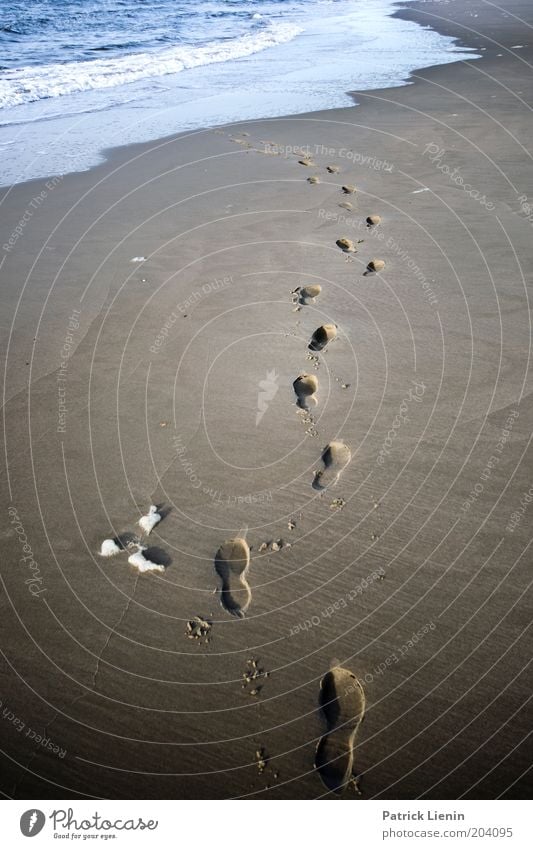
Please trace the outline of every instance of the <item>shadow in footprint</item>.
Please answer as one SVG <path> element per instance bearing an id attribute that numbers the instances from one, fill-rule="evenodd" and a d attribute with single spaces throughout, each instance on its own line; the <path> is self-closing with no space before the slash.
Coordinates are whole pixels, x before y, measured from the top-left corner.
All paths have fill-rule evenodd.
<path id="1" fill-rule="evenodd" d="M 365 712 L 365 697 L 363 689 L 359 681 L 353 673 L 343 667 L 336 666 L 325 675 L 320 684 L 320 705 L 329 730 L 320 740 L 317 747 L 315 759 L 315 767 L 327 789 L 341 794 L 353 776 L 354 746 L 357 733 Z"/>
<path id="2" fill-rule="evenodd" d="M 315 375 L 305 374 L 301 374 L 293 383 L 293 388 L 297 398 L 297 406 L 304 410 L 309 410 L 309 402 L 316 406 L 317 400 L 315 394 L 318 389 L 318 380 Z"/>
<path id="3" fill-rule="evenodd" d="M 161 517 L 161 521 L 162 521 L 168 517 L 168 516 L 172 511 L 172 506 L 157 506 L 157 511 Z"/>
<path id="4" fill-rule="evenodd" d="M 251 591 L 246 578 L 250 563 L 250 550 L 246 540 L 239 538 L 226 541 L 222 544 L 216 553 L 214 563 L 215 569 L 222 582 L 220 597 L 221 604 L 227 612 L 236 617 L 243 618 L 251 600 Z"/>
<path id="5" fill-rule="evenodd" d="M 166 551 L 158 546 L 149 546 L 143 552 L 146 559 L 158 565 L 168 568 L 172 563 L 172 559 Z"/>
<path id="6" fill-rule="evenodd" d="M 115 536 L 114 541 L 121 550 L 128 550 L 131 546 L 140 544 L 140 537 L 132 532 L 126 532 Z"/>
<path id="7" fill-rule="evenodd" d="M 385 266 L 385 262 L 380 259 L 372 259 L 368 264 L 364 273 L 363 272 L 363 276 L 379 273 L 383 270 Z"/>
<path id="8" fill-rule="evenodd" d="M 355 244 L 352 240 L 343 237 L 337 240 L 336 244 L 343 252 L 347 253 L 351 253 L 356 252 L 356 248 Z"/>
<path id="9" fill-rule="evenodd" d="M 321 457 L 323 468 L 316 472 L 312 485 L 315 490 L 322 490 L 332 485 L 336 484 L 342 472 L 351 460 L 351 452 L 348 446 L 343 442 L 338 440 L 330 443 L 324 450 Z"/>
<path id="10" fill-rule="evenodd" d="M 336 338 L 337 332 L 337 326 L 334 324 L 326 324 L 319 327 L 315 330 L 308 346 L 309 350 L 317 352 L 324 350 L 329 342 Z"/>

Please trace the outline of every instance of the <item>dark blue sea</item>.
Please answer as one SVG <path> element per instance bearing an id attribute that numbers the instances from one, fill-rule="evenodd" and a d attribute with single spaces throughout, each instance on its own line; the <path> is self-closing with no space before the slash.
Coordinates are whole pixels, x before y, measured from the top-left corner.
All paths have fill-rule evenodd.
<path id="1" fill-rule="evenodd" d="M 155 138 L 177 131 L 236 121 L 352 105 L 349 90 L 401 85 L 413 69 L 474 56 L 456 47 L 453 40 L 422 26 L 390 17 L 394 7 L 391 0 L 1 0 L 0 5 L 0 181 L 5 184 L 34 177 L 87 168 L 99 161 L 102 148 Z"/>

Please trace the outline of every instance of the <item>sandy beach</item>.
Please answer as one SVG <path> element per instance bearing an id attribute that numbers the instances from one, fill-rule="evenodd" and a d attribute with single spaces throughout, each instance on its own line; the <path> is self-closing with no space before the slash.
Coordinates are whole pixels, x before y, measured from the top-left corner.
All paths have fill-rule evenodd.
<path id="1" fill-rule="evenodd" d="M 338 666 L 350 670 L 362 686 L 354 735 L 353 775 L 341 799 L 522 799 L 531 795 L 530 673 L 532 476 L 529 288 L 532 281 L 531 74 L 533 13 L 526 0 L 509 0 L 505 9 L 476 0 L 443 4 L 429 0 L 397 12 L 473 47 L 483 58 L 419 70 L 405 87 L 353 93 L 355 107 L 228 125 L 110 151 L 105 163 L 89 171 L 1 188 L 0 259 L 4 406 L 1 706 L 2 793 L 6 798 L 207 799 L 335 799 L 315 768 L 316 745 L 336 724 L 321 709 L 320 682 Z M 103 539 L 142 534 L 137 521 L 154 504 L 162 519 L 144 540 L 146 557 L 165 571 L 141 573 L 129 563 L 127 550 L 107 559 L 98 554 Z"/>

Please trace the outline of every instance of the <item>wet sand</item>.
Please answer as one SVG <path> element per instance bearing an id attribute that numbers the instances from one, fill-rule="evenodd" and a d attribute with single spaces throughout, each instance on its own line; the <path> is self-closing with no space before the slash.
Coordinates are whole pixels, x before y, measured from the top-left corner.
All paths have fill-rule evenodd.
<path id="1" fill-rule="evenodd" d="M 530 795 L 528 741 L 531 493 L 530 289 L 532 248 L 531 159 L 530 27 L 532 12 L 524 0 L 513 0 L 507 13 L 479 2 L 414 4 L 400 13 L 455 36 L 483 53 L 483 59 L 421 70 L 407 87 L 353 94 L 358 107 L 205 130 L 110 152 L 108 162 L 89 172 L 3 189 L 0 244 L 5 435 L 0 679 L 3 795 L 16 798 L 318 798 L 328 794 L 314 766 L 316 746 L 327 731 L 319 696 L 321 679 L 337 665 L 355 674 L 365 693 L 365 718 L 356 735 L 355 775 L 343 798 L 522 798 Z M 241 596 L 236 617 L 221 605 L 221 579 L 214 558 L 225 542 L 237 538 L 250 546 L 250 566 L 223 561 Z M 128 562 L 128 541 L 148 546 L 143 555 L 166 571 L 141 573 Z M 293 382 L 303 374 L 317 377 L 316 402 L 298 406 Z M 147 537 L 136 524 L 153 503 L 163 518 Z M 349 449 L 332 453 L 325 488 L 312 487 L 331 443 Z M 97 554 L 104 538 L 117 538 L 126 549 L 107 559 Z M 324 326 L 336 327 L 321 350 L 308 349 L 314 332 Z M 320 284 L 318 296 L 302 299 L 294 290 Z M 338 249 L 340 239 L 349 239 L 355 250 Z"/>

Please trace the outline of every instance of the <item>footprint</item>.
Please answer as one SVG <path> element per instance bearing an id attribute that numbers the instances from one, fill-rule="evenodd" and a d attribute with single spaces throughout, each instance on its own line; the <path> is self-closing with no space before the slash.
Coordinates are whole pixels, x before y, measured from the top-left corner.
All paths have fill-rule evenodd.
<path id="1" fill-rule="evenodd" d="M 381 217 L 379 215 L 371 214 L 373 215 L 369 215 L 366 219 L 366 223 L 368 227 L 370 227 L 379 225 L 381 221 Z"/>
<path id="2" fill-rule="evenodd" d="M 308 167 L 312 167 L 310 166 L 316 167 L 316 163 L 310 159 L 304 158 L 305 159 L 298 160 L 298 163 L 302 165 Z"/>
<path id="3" fill-rule="evenodd" d="M 313 488 L 317 490 L 321 490 L 336 484 L 341 474 L 345 468 L 351 461 L 351 452 L 348 446 L 344 442 L 337 440 L 330 443 L 324 450 L 321 457 L 323 468 L 315 473 L 315 477 L 313 481 Z"/>
<path id="4" fill-rule="evenodd" d="M 128 558 L 128 563 L 136 568 L 140 573 L 149 572 L 160 572 L 164 573 L 165 569 L 164 565 L 152 561 L 143 554 L 148 550 L 145 546 L 137 545 L 137 551 L 131 554 Z"/>
<path id="5" fill-rule="evenodd" d="M 224 542 L 217 551 L 215 557 L 215 570 L 222 580 L 221 595 L 220 601 L 222 605 L 231 615 L 243 618 L 251 600 L 251 591 L 246 578 L 250 562 L 250 549 L 245 539 L 236 538 Z"/>
<path id="6" fill-rule="evenodd" d="M 340 203 L 339 202 L 338 206 L 347 210 L 350 211 L 353 209 L 353 204 L 348 201 L 344 201 Z"/>
<path id="7" fill-rule="evenodd" d="M 337 240 L 336 244 L 339 248 L 345 252 L 355 252 L 356 250 L 355 243 L 351 240 L 343 237 Z"/>
<path id="8" fill-rule="evenodd" d="M 326 166 L 326 169 L 329 173 L 334 174 L 339 172 L 339 166 L 335 165 L 330 165 Z"/>
<path id="9" fill-rule="evenodd" d="M 100 557 L 106 557 L 106 558 L 114 556 L 122 550 L 120 546 L 116 543 L 114 539 L 107 538 L 103 540 L 99 553 Z"/>
<path id="10" fill-rule="evenodd" d="M 297 406 L 304 410 L 309 410 L 309 401 L 316 405 L 317 401 L 315 394 L 318 389 L 318 381 L 316 375 L 302 374 L 293 382 L 293 386 L 297 399 Z"/>
<path id="11" fill-rule="evenodd" d="M 318 176 L 317 176 L 314 175 L 307 178 L 307 182 L 314 185 L 320 183 L 320 180 Z"/>
<path id="12" fill-rule="evenodd" d="M 292 294 L 297 296 L 298 303 L 305 305 L 310 305 L 314 303 L 316 298 L 320 295 L 322 288 L 319 284 L 310 284 L 303 287 L 298 287 Z"/>
<path id="13" fill-rule="evenodd" d="M 355 737 L 365 714 L 365 695 L 360 682 L 351 671 L 336 665 L 323 678 L 320 685 L 320 703 L 329 731 L 319 741 L 316 752 L 315 765 L 325 786 L 331 791 L 341 794 L 352 777 L 353 771 Z"/>
<path id="14" fill-rule="evenodd" d="M 139 543 L 138 537 L 134 534 L 128 532 L 117 535 L 116 537 L 103 540 L 101 547 L 98 553 L 102 557 L 111 557 L 127 550 L 132 546 Z"/>
<path id="15" fill-rule="evenodd" d="M 314 332 L 308 347 L 312 351 L 323 351 L 329 342 L 336 338 L 337 334 L 337 328 L 335 324 L 326 324 L 317 328 Z"/>
<path id="16" fill-rule="evenodd" d="M 352 194 L 356 192 L 356 187 L 352 185 L 344 185 L 346 186 L 342 186 L 342 191 L 346 194 Z"/>
<path id="17" fill-rule="evenodd" d="M 137 523 L 146 535 L 149 535 L 155 526 L 160 522 L 162 518 L 161 514 L 157 510 L 157 506 L 151 505 L 149 508 L 148 514 L 141 516 Z"/>
<path id="18" fill-rule="evenodd" d="M 373 273 L 377 273 L 383 270 L 385 266 L 385 262 L 379 258 L 370 260 L 364 273 L 365 275 Z"/>

